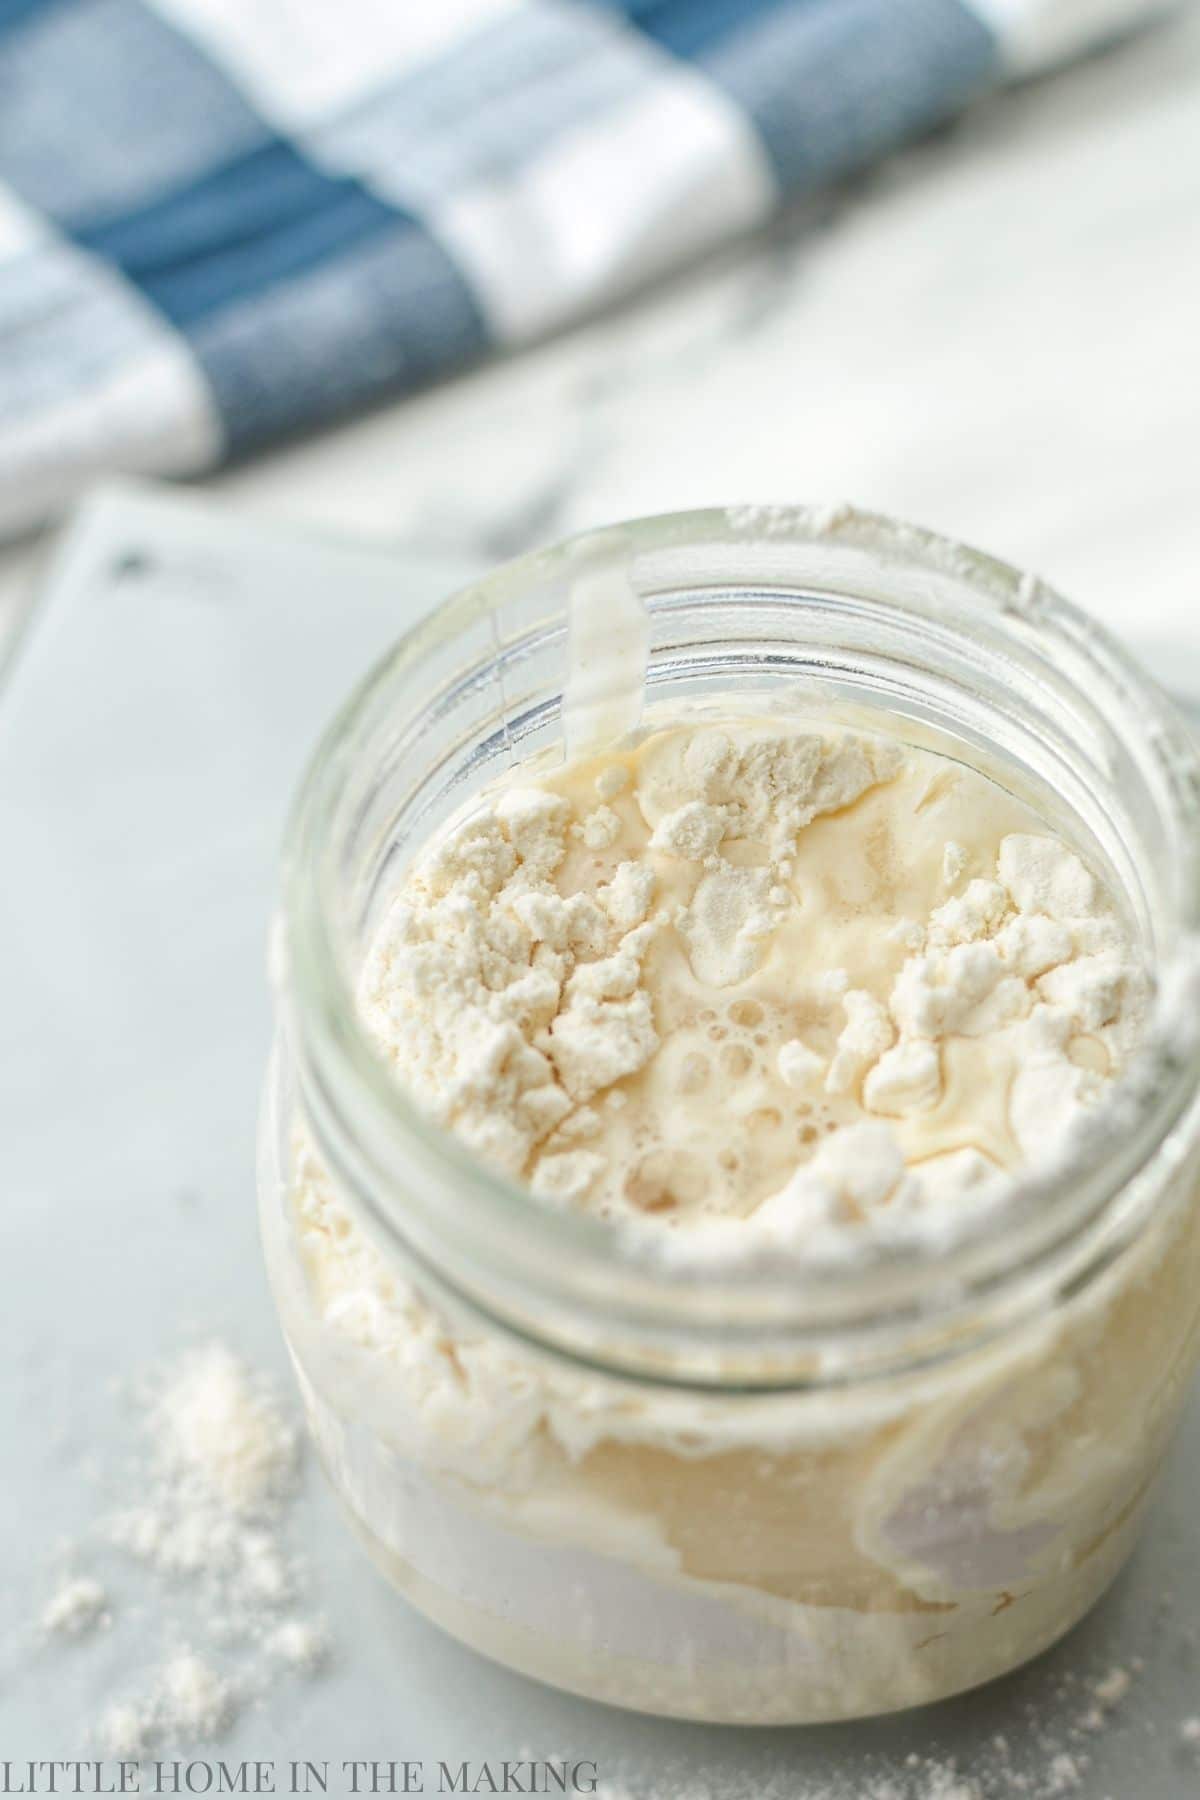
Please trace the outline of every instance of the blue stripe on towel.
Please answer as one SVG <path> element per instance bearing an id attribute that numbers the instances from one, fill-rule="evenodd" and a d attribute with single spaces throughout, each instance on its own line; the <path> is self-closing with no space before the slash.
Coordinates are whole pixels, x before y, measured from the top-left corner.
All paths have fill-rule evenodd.
<path id="1" fill-rule="evenodd" d="M 389 227 L 364 235 L 327 261 L 312 261 L 296 278 L 264 287 L 191 322 L 187 335 L 225 423 L 228 453 L 237 455 L 310 425 L 323 424 L 388 395 L 413 388 L 481 353 L 488 341 L 477 304 L 455 265 L 419 224 L 393 213 Z"/>
<path id="2" fill-rule="evenodd" d="M 0 0 L 0 34 L 26 23 L 38 13 L 48 11 L 53 7 L 60 4 L 60 0 Z"/>
<path id="3" fill-rule="evenodd" d="M 140 0 L 64 0 L 41 10 L 23 29 L 0 37 L 0 176 L 22 199 L 68 231 L 94 227 L 99 221 L 137 210 L 270 139 L 274 135 L 226 73 Z"/>
<path id="4" fill-rule="evenodd" d="M 627 0 L 619 7 L 642 31 L 701 69 L 742 107 L 759 132 L 783 188 L 798 192 L 859 166 L 951 114 L 995 72 L 1000 48 L 977 14 L 958 0 L 744 0 Z"/>
<path id="5" fill-rule="evenodd" d="M 775 11 L 784 6 L 802 7 L 826 3 L 826 0 L 705 0 L 698 4 L 696 0 L 600 0 L 603 4 L 623 14 L 648 37 L 681 58 L 700 61 L 715 42 L 732 33 L 746 29 L 759 14 Z"/>
<path id="6" fill-rule="evenodd" d="M 363 240 L 393 227 L 397 213 L 350 178 L 332 178 L 315 169 L 288 144 L 276 139 L 138 211 L 74 232 L 78 243 L 117 266 L 176 325 L 185 326 L 205 314 L 339 256 Z"/>

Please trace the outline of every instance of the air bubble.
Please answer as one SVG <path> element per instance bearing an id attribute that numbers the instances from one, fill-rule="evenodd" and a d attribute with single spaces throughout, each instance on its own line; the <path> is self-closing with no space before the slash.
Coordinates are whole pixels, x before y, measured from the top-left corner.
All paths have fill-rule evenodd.
<path id="1" fill-rule="evenodd" d="M 728 1009 L 728 1016 L 733 1023 L 748 1028 L 752 1028 L 762 1023 L 764 1012 L 760 1003 L 750 998 L 732 1003 Z"/>
<path id="2" fill-rule="evenodd" d="M 739 1078 L 748 1074 L 753 1066 L 753 1059 L 750 1053 L 742 1044 L 731 1044 L 724 1047 L 720 1053 L 721 1068 L 733 1078 Z"/>
<path id="3" fill-rule="evenodd" d="M 671 1152 L 661 1148 L 646 1154 L 625 1177 L 624 1192 L 630 1203 L 642 1211 L 654 1212 L 671 1210 L 682 1202 L 695 1202 L 703 1198 L 706 1186 L 703 1169 L 697 1159 L 686 1153 Z"/>
<path id="4" fill-rule="evenodd" d="M 747 1125 L 752 1130 L 770 1130 L 777 1129 L 782 1123 L 782 1116 L 778 1110 L 772 1107 L 758 1108 L 747 1116 Z"/>

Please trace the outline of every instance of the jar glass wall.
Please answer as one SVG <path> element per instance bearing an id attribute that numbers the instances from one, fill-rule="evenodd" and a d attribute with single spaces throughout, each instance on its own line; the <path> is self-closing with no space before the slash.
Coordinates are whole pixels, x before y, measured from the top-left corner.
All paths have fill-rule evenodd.
<path id="1" fill-rule="evenodd" d="M 644 600 L 652 623 L 647 715 L 800 713 L 876 727 L 974 766 L 1028 801 L 1108 876 L 1142 952 L 1168 988 L 1189 958 L 1198 905 L 1198 775 L 1190 741 L 1161 697 L 1090 622 L 1029 579 L 964 549 L 864 514 L 744 509 L 613 527 L 510 566 L 451 601 L 406 640 L 352 699 L 322 745 L 295 811 L 276 964 L 281 1024 L 263 1115 L 261 1192 L 268 1265 L 318 1447 L 352 1521 L 385 1571 L 431 1618 L 506 1664 L 596 1698 L 690 1717 L 775 1722 L 857 1716 L 941 1697 L 1016 1665 L 1061 1635 L 1103 1590 L 1128 1551 L 1194 1361 L 1200 1305 L 1200 1132 L 1195 1045 L 1176 1022 L 1158 1026 L 1068 1179 L 1023 1182 L 1001 1212 L 970 1219 L 937 1256 L 897 1245 L 841 1273 L 731 1269 L 706 1277 L 654 1264 L 596 1221 L 545 1209 L 423 1118 L 365 1037 L 353 1004 L 361 955 L 404 869 L 449 814 L 514 763 L 560 754 L 569 594 L 583 574 L 618 567 Z M 331 1232 L 357 1271 L 352 1290 L 329 1290 L 316 1252 Z"/>

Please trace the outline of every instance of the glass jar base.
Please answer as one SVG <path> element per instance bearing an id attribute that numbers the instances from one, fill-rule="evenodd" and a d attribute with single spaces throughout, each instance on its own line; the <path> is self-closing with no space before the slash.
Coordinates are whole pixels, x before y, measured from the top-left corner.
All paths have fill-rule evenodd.
<path id="1" fill-rule="evenodd" d="M 563 1633 L 537 1631 L 451 1592 L 382 1540 L 339 1490 L 339 1504 L 353 1532 L 389 1583 L 423 1616 L 466 1647 L 512 1671 L 578 1697 L 653 1716 L 713 1724 L 784 1726 L 844 1722 L 904 1711 L 950 1699 L 1019 1669 L 1065 1637 L 1104 1595 L 1133 1549 L 1140 1518 L 1129 1520 L 1085 1561 L 1026 1598 L 1024 1617 L 1019 1602 L 1000 1614 L 976 1615 L 939 1629 L 940 1617 L 929 1615 L 919 1636 L 909 1615 L 866 1614 L 838 1608 L 798 1607 L 794 1654 L 771 1661 L 717 1661 L 695 1644 L 680 1643 L 673 1665 L 636 1657 L 583 1637 L 565 1605 Z"/>

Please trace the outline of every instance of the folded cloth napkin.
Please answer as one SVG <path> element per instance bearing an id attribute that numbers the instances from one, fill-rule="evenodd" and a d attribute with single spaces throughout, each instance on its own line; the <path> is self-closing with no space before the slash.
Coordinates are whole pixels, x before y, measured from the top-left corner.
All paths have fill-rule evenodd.
<path id="1" fill-rule="evenodd" d="M 48 516 L 98 471 L 193 473 L 422 382 L 493 349 L 525 343 L 731 235 L 755 226 L 787 199 L 862 164 L 949 115 L 980 90 L 1068 56 L 1158 10 L 1157 0 L 0 0 L 0 534 Z"/>

